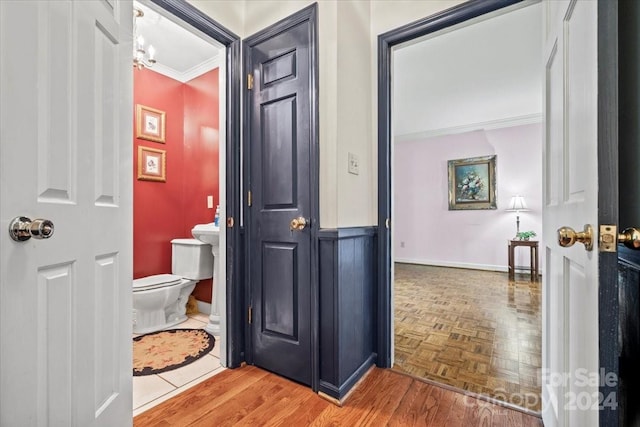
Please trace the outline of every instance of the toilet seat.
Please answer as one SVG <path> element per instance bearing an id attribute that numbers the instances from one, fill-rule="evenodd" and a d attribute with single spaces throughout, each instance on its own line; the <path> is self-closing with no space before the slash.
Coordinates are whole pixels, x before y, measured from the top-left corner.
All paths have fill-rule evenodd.
<path id="1" fill-rule="evenodd" d="M 183 282 L 183 278 L 180 276 L 169 274 L 159 274 L 145 277 L 133 280 L 133 291 L 143 291 L 173 286 L 177 285 Z"/>

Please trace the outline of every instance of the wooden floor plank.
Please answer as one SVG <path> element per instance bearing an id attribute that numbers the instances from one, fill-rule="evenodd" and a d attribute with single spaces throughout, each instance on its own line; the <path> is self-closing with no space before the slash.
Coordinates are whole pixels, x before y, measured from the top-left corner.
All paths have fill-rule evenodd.
<path id="1" fill-rule="evenodd" d="M 500 412 L 494 412 L 494 413 L 492 417 L 492 427 L 506 427 L 507 425 L 507 417 L 506 413 Z"/>
<path id="2" fill-rule="evenodd" d="M 285 425 L 284 420 L 288 418 L 301 408 L 305 408 L 305 402 L 307 402 L 312 398 L 317 400 L 317 396 L 309 389 L 292 388 L 289 380 L 280 377 L 278 382 L 284 387 L 277 392 L 271 394 L 267 400 L 261 405 L 257 407 L 236 423 L 237 426 L 250 426 L 265 425 L 264 420 L 269 420 L 269 424 L 276 425 Z"/>
<path id="3" fill-rule="evenodd" d="M 134 427 L 144 427 L 277 426 L 293 427 L 314 426 L 392 426 L 397 427 L 412 426 L 446 427 L 463 426 L 481 426 L 538 427 L 542 425 L 540 419 L 511 409 L 502 407 L 418 380 L 394 371 L 374 368 L 352 393 L 342 407 L 333 404 L 312 392 L 309 388 L 254 367 L 248 366 L 221 373 L 134 418 Z"/>
<path id="4" fill-rule="evenodd" d="M 162 422 L 167 422 L 171 425 L 189 425 L 196 422 L 204 408 L 212 410 L 224 404 L 229 400 L 242 393 L 254 384 L 265 378 L 268 373 L 257 368 L 227 370 L 165 402 L 141 414 L 134 418 L 134 426 L 160 426 Z"/>
<path id="5" fill-rule="evenodd" d="M 287 386 L 284 379 L 273 375 L 268 375 L 258 386 L 244 393 L 238 394 L 234 398 L 227 401 L 224 406 L 218 407 L 213 410 L 205 412 L 194 425 L 197 426 L 219 426 L 219 427 L 240 425 L 245 420 L 250 419 L 252 412 L 265 405 L 271 405 L 275 403 L 283 389 Z M 276 415 L 273 412 L 271 416 Z"/>
<path id="6" fill-rule="evenodd" d="M 463 421 L 463 425 L 467 426 L 488 427 L 492 427 L 493 405 L 486 402 L 476 400 L 476 399 L 467 398 L 465 401 L 465 413 Z"/>
<path id="7" fill-rule="evenodd" d="M 396 412 L 400 404 L 414 380 L 409 377 L 401 378 L 390 371 L 382 371 L 383 376 L 382 381 L 385 388 L 376 390 L 365 397 L 366 405 L 369 410 L 364 412 L 359 416 L 345 419 L 346 425 L 374 426 L 372 427 L 387 425 Z M 353 420 L 353 424 L 349 423 Z"/>
<path id="8" fill-rule="evenodd" d="M 437 426 L 445 426 L 453 405 L 458 394 L 449 391 L 443 388 L 438 387 L 434 387 L 430 394 L 435 402 L 434 414 L 428 422 L 427 424 Z"/>
<path id="9" fill-rule="evenodd" d="M 478 424 L 476 424 L 480 427 L 493 427 L 493 411 L 486 405 L 482 405 L 479 410 L 478 420 Z"/>
<path id="10" fill-rule="evenodd" d="M 441 424 L 450 427 L 465 427 L 469 425 L 464 423 L 465 414 L 467 409 L 467 396 L 460 394 L 456 394 L 450 407 L 447 419 L 445 424 Z"/>
<path id="11" fill-rule="evenodd" d="M 431 395 L 435 387 L 423 382 L 413 380 L 414 382 L 403 398 L 401 403 L 396 411 L 397 415 L 393 420 L 389 422 L 389 427 L 414 426 L 419 426 L 428 425 L 430 420 L 434 415 L 439 403 L 435 397 Z"/>
<path id="12" fill-rule="evenodd" d="M 301 402 L 301 407 L 293 407 L 293 412 L 288 416 L 279 421 L 281 417 L 278 417 L 278 420 L 274 419 L 266 420 L 264 423 L 265 427 L 280 426 L 308 426 L 312 424 L 315 419 L 319 417 L 323 410 L 329 406 L 335 406 L 323 398 L 320 398 L 314 393 L 309 390 L 310 394 L 306 401 Z"/>
<path id="13" fill-rule="evenodd" d="M 367 399 L 378 390 L 379 392 L 383 379 L 382 370 L 374 369 L 364 378 L 358 386 L 357 393 L 353 393 L 345 404 L 345 408 L 349 408 L 349 412 L 361 413 L 364 409 L 360 408 L 366 405 Z M 317 419 L 312 422 L 311 426 L 340 425 L 341 420 L 345 413 L 341 408 L 335 405 L 331 405 L 321 412 Z"/>

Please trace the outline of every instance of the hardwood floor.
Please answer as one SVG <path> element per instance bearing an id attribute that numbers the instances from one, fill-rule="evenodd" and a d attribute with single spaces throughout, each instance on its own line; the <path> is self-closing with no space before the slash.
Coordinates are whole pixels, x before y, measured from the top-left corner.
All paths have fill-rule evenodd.
<path id="1" fill-rule="evenodd" d="M 394 369 L 464 390 L 488 396 L 537 412 L 541 406 L 541 295 L 539 282 L 531 282 L 528 275 L 516 275 L 516 281 L 509 281 L 506 273 L 396 263 L 394 288 L 395 308 L 395 364 Z"/>
<path id="2" fill-rule="evenodd" d="M 134 418 L 134 426 L 140 427 L 153 426 L 329 426 L 466 426 L 486 426 L 541 427 L 543 422 L 539 418 L 423 382 L 394 371 L 374 368 L 357 387 L 341 408 L 323 399 L 306 387 L 252 366 L 237 369 L 227 370 Z"/>

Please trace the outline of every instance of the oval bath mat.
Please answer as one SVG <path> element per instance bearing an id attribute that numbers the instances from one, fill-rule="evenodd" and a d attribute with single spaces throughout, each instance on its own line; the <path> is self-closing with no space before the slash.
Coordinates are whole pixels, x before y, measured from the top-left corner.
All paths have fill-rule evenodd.
<path id="1" fill-rule="evenodd" d="M 209 353 L 215 346 L 215 338 L 203 329 L 174 329 L 172 330 L 160 331 L 146 334 L 133 338 L 133 376 L 141 376 L 157 374 L 179 368 L 195 361 Z"/>

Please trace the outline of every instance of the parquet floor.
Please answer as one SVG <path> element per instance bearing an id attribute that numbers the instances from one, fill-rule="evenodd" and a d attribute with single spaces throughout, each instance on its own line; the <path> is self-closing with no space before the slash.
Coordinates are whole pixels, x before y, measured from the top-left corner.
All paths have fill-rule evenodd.
<path id="1" fill-rule="evenodd" d="M 395 263 L 394 289 L 395 307 L 395 369 L 415 376 L 494 398 L 537 412 L 541 410 L 541 290 L 539 282 L 529 282 L 529 275 L 516 275 L 516 281 L 510 283 L 506 273 Z"/>
<path id="2" fill-rule="evenodd" d="M 227 370 L 134 418 L 133 423 L 135 427 L 194 426 L 210 427 L 239 426 L 289 426 L 294 427 L 317 426 L 373 427 L 388 426 L 470 427 L 474 426 L 495 427 L 542 427 L 540 419 L 515 410 L 506 408 L 417 380 L 391 370 L 373 369 L 356 388 L 341 408 L 316 395 L 311 389 L 252 366 L 242 368 Z"/>

